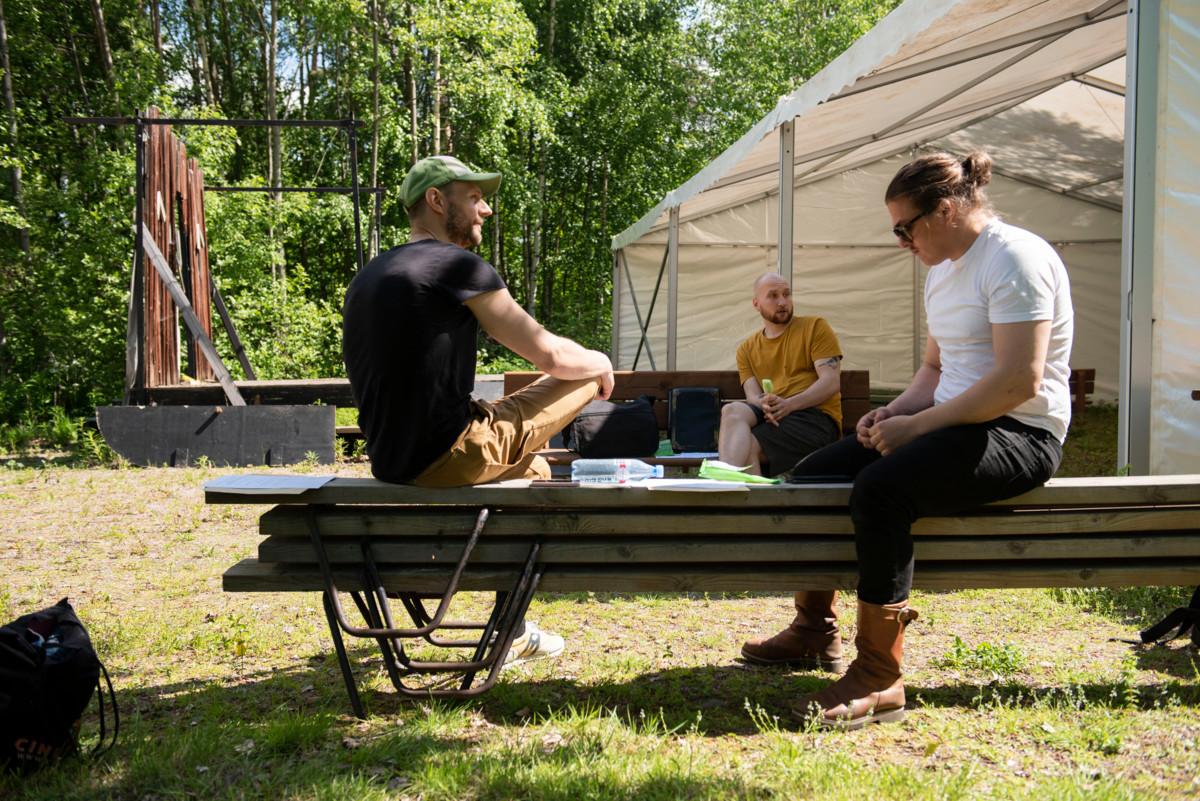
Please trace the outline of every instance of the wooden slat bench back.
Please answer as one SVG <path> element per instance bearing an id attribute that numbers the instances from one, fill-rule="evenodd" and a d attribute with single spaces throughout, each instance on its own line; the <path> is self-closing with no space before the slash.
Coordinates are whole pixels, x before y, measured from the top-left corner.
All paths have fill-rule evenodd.
<path id="1" fill-rule="evenodd" d="M 614 373 L 615 383 L 611 401 L 634 400 L 645 394 L 655 398 L 655 412 L 660 428 L 665 431 L 668 425 L 668 405 L 670 390 L 682 387 L 716 387 L 722 402 L 745 399 L 745 394 L 736 371 L 618 371 Z M 850 434 L 857 422 L 870 408 L 870 392 L 869 371 L 846 370 L 841 372 L 843 431 Z M 524 387 L 541 377 L 542 373 L 533 371 L 523 372 L 505 372 L 503 393 L 507 395 Z"/>
<path id="2" fill-rule="evenodd" d="M 736 370 L 713 371 L 617 371 L 613 401 L 634 400 L 644 394 L 656 397 L 655 410 L 660 429 L 667 429 L 667 402 L 670 388 L 691 386 L 716 386 L 723 401 L 744 399 L 744 392 L 737 380 Z M 852 433 L 858 420 L 871 408 L 869 370 L 842 370 L 841 378 L 843 433 Z M 1080 368 L 1071 370 L 1069 380 L 1074 414 L 1081 416 L 1095 390 L 1095 369 Z M 535 371 L 513 371 L 504 374 L 503 394 L 507 395 L 527 385 L 543 374 Z M 340 439 L 354 440 L 363 437 L 358 425 L 343 425 L 336 428 L 336 434 Z M 554 450 L 547 453 L 552 464 L 567 463 L 575 457 L 563 450 Z M 337 405 L 353 405 L 347 383 L 335 400 L 326 400 Z M 247 382 L 240 382 L 244 394 L 249 391 L 248 402 L 253 403 L 254 393 L 263 391 Z M 256 382 L 265 386 L 281 382 Z"/>

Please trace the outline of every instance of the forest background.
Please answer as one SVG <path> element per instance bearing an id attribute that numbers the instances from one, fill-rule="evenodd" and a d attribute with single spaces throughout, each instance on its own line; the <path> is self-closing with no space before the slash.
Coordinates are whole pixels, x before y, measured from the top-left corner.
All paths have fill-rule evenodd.
<path id="1" fill-rule="evenodd" d="M 612 273 L 609 240 L 744 133 L 775 101 L 813 75 L 898 4 L 896 0 L 143 0 L 0 0 L 0 65 L 5 103 L 0 168 L 0 425 L 81 414 L 121 398 L 133 230 L 134 135 L 132 126 L 67 125 L 67 116 L 126 116 L 155 105 L 165 116 L 276 119 L 359 119 L 360 182 L 387 188 L 380 227 L 364 213 L 364 236 L 371 253 L 403 243 L 408 221 L 395 198 L 398 185 L 414 160 L 440 151 L 505 175 L 479 252 L 494 264 L 521 303 L 550 329 L 605 351 L 609 343 Z M 356 268 L 351 200 L 337 195 L 208 192 L 205 199 L 211 267 L 260 379 L 344 376 L 340 353 L 341 301 Z M 340 130 L 176 127 L 210 185 L 307 186 L 350 184 L 347 136 Z M 481 342 L 484 369 L 504 369 L 508 358 L 500 348 Z M 239 376 L 227 342 L 216 336 L 226 364 Z"/>

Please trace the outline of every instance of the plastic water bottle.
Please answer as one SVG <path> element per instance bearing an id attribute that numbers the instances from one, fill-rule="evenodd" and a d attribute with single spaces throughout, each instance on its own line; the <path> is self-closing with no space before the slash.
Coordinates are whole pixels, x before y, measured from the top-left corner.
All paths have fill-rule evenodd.
<path id="1" fill-rule="evenodd" d="M 662 478 L 664 468 L 660 465 L 651 465 L 636 459 L 610 458 L 612 459 L 578 459 L 572 462 L 572 480 L 584 484 L 622 485 L 648 478 Z"/>

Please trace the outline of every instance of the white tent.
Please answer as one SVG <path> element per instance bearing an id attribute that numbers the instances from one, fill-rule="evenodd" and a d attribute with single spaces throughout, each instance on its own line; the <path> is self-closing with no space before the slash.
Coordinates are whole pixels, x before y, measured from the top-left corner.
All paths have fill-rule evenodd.
<path id="1" fill-rule="evenodd" d="M 848 368 L 869 369 L 874 387 L 902 387 L 920 359 L 924 329 L 920 306 L 925 267 L 896 245 L 882 201 L 883 190 L 896 168 L 923 149 L 988 150 L 996 163 L 990 198 L 1004 219 L 1037 232 L 1055 245 L 1069 268 L 1077 318 L 1073 366 L 1097 368 L 1097 395 L 1112 398 L 1142 391 L 1147 432 L 1154 382 L 1164 397 L 1200 387 L 1198 369 L 1150 356 L 1200 351 L 1200 288 L 1197 284 L 1196 214 L 1197 46 L 1200 41 L 1200 4 L 1183 0 L 1129 3 L 1119 0 L 909 0 L 768 114 L 735 144 L 614 240 L 613 352 L 619 369 L 731 368 L 735 345 L 759 324 L 749 304 L 751 281 L 763 271 L 778 270 L 793 282 L 798 312 L 825 316 L 840 335 Z M 1173 409 L 1177 422 L 1156 435 L 1155 472 L 1200 471 L 1200 403 Z M 1157 245 L 1138 260 L 1126 208 L 1134 191 L 1122 178 L 1133 138 L 1124 136 L 1127 118 L 1150 134 L 1150 166 L 1137 173 L 1145 190 L 1135 200 Z M 1171 241 L 1164 226 L 1180 237 L 1170 252 L 1178 261 L 1172 288 L 1178 344 L 1164 346 L 1149 329 L 1158 305 L 1121 303 L 1144 281 L 1139 300 L 1163 282 L 1160 251 Z M 1142 110 L 1169 106 L 1149 127 L 1125 107 L 1127 74 L 1137 76 L 1139 67 L 1159 79 Z M 1159 158 L 1164 136 L 1193 168 L 1178 191 L 1166 191 Z M 1122 437 L 1137 437 L 1136 404 L 1123 403 Z M 1149 451 L 1144 462 L 1127 442 L 1121 457 L 1139 472 L 1149 471 Z M 1156 101 L 1190 87 L 1182 108 Z M 1180 428 L 1191 431 L 1190 457 L 1177 448 Z M 1154 212 L 1169 201 L 1174 216 Z"/>

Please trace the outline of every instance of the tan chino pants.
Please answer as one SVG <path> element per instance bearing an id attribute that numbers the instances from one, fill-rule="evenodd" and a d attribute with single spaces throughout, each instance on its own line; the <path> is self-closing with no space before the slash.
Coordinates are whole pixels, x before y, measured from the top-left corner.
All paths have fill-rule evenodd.
<path id="1" fill-rule="evenodd" d="M 473 418 L 449 450 L 437 459 L 412 481 L 415 485 L 427 487 L 446 487 L 479 484 L 515 478 L 546 479 L 550 477 L 549 464 L 534 452 L 545 447 L 548 440 L 574 418 L 578 411 L 597 395 L 600 384 L 597 378 L 568 381 L 544 377 L 518 391 L 493 403 L 482 400 L 472 400 Z"/>

